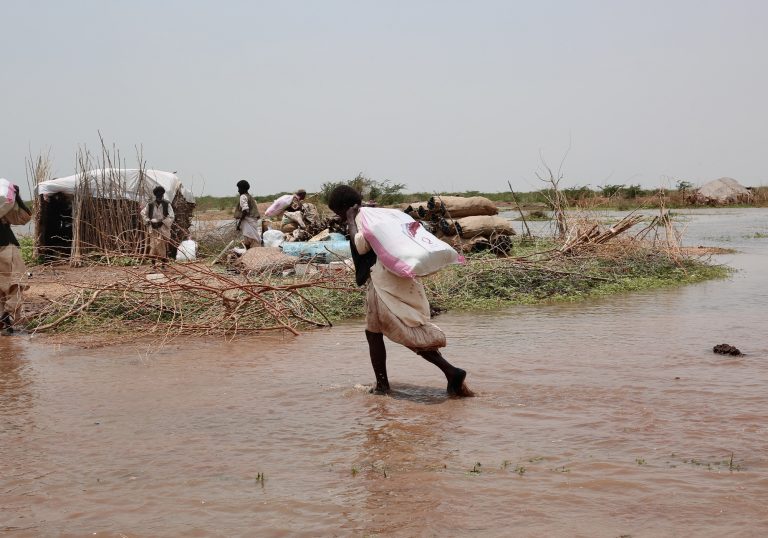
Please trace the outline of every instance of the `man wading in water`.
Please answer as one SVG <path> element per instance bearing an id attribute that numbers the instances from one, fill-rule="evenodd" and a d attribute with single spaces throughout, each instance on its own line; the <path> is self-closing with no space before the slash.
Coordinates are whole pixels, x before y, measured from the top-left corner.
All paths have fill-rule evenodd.
<path id="1" fill-rule="evenodd" d="M 373 392 L 383 394 L 390 391 L 386 367 L 386 352 L 384 336 L 407 347 L 428 361 L 440 368 L 446 377 L 448 394 L 454 396 L 474 396 L 464 383 L 467 372 L 450 364 L 441 354 L 439 348 L 446 346 L 445 334 L 439 328 L 430 322 L 430 309 L 423 285 L 415 279 L 403 278 L 387 270 L 377 259 L 376 255 L 359 230 L 359 210 L 362 200 L 360 194 L 351 187 L 342 185 L 335 188 L 329 196 L 328 206 L 343 222 L 347 222 L 357 284 L 362 286 L 370 279 L 366 296 L 366 336 L 369 346 L 371 361 L 376 378 L 376 384 Z"/>

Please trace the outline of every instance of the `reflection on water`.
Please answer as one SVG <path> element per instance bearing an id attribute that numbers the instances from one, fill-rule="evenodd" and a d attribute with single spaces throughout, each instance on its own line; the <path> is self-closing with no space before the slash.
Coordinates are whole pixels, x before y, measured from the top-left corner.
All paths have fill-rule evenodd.
<path id="1" fill-rule="evenodd" d="M 448 358 L 471 372 L 468 381 L 480 396 L 465 400 L 446 399 L 441 372 L 405 349 L 390 344 L 390 377 L 396 393 L 391 397 L 369 395 L 365 385 L 373 381 L 360 321 L 291 338 L 271 336 L 236 342 L 188 341 L 154 351 L 149 347 L 92 351 L 57 349 L 22 337 L 0 339 L 0 528 L 21 535 L 207 535 L 582 536 L 762 536 L 768 529 L 768 394 L 768 340 L 765 335 L 768 241 L 745 237 L 768 228 L 768 210 L 719 210 L 688 215 L 688 244 L 713 243 L 706 236 L 742 252 L 720 259 L 741 269 L 732 280 L 576 303 L 518 307 L 499 312 L 449 313 L 438 318 L 449 337 Z M 724 341 L 738 346 L 748 355 L 736 358 L 713 355 L 711 346 Z"/>

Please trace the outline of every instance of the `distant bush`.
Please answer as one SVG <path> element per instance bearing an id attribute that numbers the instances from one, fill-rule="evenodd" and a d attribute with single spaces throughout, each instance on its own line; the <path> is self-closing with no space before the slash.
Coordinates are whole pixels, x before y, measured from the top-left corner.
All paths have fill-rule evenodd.
<path id="1" fill-rule="evenodd" d="M 606 197 L 612 197 L 626 186 L 622 184 L 617 184 L 613 185 L 609 184 L 600 187 L 602 195 Z"/>
<path id="2" fill-rule="evenodd" d="M 381 205 L 392 205 L 405 202 L 407 197 L 401 192 L 405 188 L 405 184 L 393 183 L 388 180 L 379 181 L 368 178 L 362 174 L 358 174 L 354 179 L 345 181 L 337 181 L 327 182 L 322 185 L 318 196 L 323 202 L 327 203 L 330 193 L 338 186 L 343 185 L 347 185 L 352 187 L 360 193 L 364 200 L 372 200 Z"/>
<path id="3" fill-rule="evenodd" d="M 640 196 L 647 194 L 638 183 L 634 185 L 630 185 L 624 189 L 624 194 L 627 199 L 634 199 Z"/>

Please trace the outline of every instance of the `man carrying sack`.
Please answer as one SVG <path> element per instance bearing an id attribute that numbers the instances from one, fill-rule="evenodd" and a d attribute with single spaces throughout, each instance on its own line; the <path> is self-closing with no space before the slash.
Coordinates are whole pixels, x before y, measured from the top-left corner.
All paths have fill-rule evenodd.
<path id="1" fill-rule="evenodd" d="M 15 325 L 19 322 L 22 313 L 23 291 L 27 287 L 21 282 L 26 270 L 17 239 L 11 228 L 11 225 L 25 225 L 31 220 L 31 212 L 24 203 L 19 194 L 18 186 L 14 185 L 15 193 L 15 202 L 10 210 L 0 220 L 0 329 L 4 336 L 13 333 Z"/>

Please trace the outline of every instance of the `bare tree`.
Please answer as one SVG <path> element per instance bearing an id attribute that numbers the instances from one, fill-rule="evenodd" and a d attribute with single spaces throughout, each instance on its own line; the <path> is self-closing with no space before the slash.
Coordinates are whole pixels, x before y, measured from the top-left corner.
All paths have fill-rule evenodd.
<path id="1" fill-rule="evenodd" d="M 535 172 L 536 177 L 541 181 L 549 185 L 543 192 L 548 204 L 552 208 L 557 225 L 559 238 L 564 238 L 568 231 L 568 227 L 565 215 L 565 211 L 568 206 L 567 198 L 561 191 L 559 187 L 560 183 L 564 176 L 562 170 L 566 158 L 571 148 L 571 142 L 569 138 L 569 146 L 561 160 L 556 175 L 553 171 L 544 158 L 543 151 L 540 150 L 541 169 Z"/>

